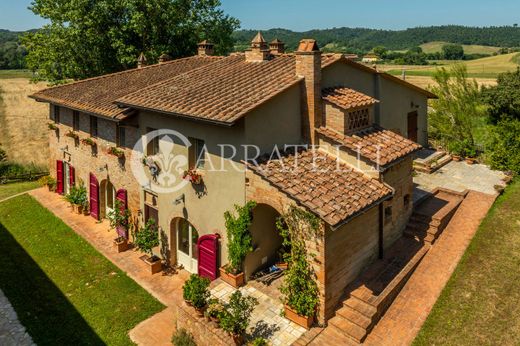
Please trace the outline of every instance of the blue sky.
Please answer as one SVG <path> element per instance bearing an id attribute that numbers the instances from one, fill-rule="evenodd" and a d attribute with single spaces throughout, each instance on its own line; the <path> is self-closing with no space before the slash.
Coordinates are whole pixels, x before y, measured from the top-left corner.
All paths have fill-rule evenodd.
<path id="1" fill-rule="evenodd" d="M 223 9 L 229 14 L 241 20 L 243 29 L 267 29 L 275 27 L 281 27 L 299 31 L 303 31 L 317 28 L 346 27 L 363 27 L 387 29 L 401 29 L 409 27 L 450 24 L 457 24 L 474 26 L 511 25 L 515 23 L 520 23 L 520 0 L 438 0 L 432 1 L 414 0 L 255 0 L 221 0 Z M 39 27 L 45 22 L 26 8 L 30 5 L 31 0 L 0 0 L 0 29 L 23 30 Z"/>

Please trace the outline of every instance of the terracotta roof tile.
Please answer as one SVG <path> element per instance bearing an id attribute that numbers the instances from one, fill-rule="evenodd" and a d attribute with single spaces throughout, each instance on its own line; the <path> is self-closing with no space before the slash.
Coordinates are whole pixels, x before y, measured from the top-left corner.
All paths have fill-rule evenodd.
<path id="1" fill-rule="evenodd" d="M 364 107 L 370 106 L 380 101 L 374 98 L 352 89 L 344 87 L 331 87 L 323 90 L 322 93 L 322 98 L 327 101 L 332 103 L 345 110 L 353 108 Z"/>
<path id="2" fill-rule="evenodd" d="M 119 108 L 113 101 L 125 95 L 145 88 L 150 85 L 169 79 L 175 76 L 222 59 L 221 57 L 203 57 L 195 56 L 187 58 L 179 59 L 138 69 L 134 69 L 79 81 L 42 90 L 31 96 L 37 100 L 58 104 L 75 109 L 108 117 L 118 119 L 124 118 L 130 110 L 123 108 Z"/>
<path id="3" fill-rule="evenodd" d="M 417 143 L 405 138 L 400 135 L 374 125 L 372 127 L 356 132 L 350 135 L 345 135 L 326 127 L 320 127 L 316 132 L 340 144 L 357 153 L 359 149 L 359 152 L 361 156 L 370 161 L 381 166 L 386 166 L 401 158 L 418 150 L 422 147 Z"/>
<path id="4" fill-rule="evenodd" d="M 391 195 L 392 191 L 388 186 L 357 171 L 345 164 L 339 163 L 332 157 L 322 151 L 304 150 L 296 152 L 290 151 L 283 153 L 281 158 L 271 160 L 267 157 L 257 160 L 258 165 L 248 164 L 249 168 L 257 174 L 313 212 L 329 224 L 334 226 L 363 210 Z"/>

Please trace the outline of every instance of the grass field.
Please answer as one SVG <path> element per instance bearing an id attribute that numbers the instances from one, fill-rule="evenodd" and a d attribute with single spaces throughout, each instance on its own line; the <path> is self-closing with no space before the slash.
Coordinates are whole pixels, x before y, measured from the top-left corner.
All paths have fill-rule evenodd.
<path id="1" fill-rule="evenodd" d="M 26 78 L 0 78 L 0 143 L 8 155 L 9 160 L 26 164 L 33 163 L 38 166 L 47 166 L 48 162 L 48 132 L 46 124 L 46 120 L 48 117 L 48 105 L 43 103 L 39 103 L 32 99 L 28 98 L 29 95 L 46 87 L 46 83 L 40 83 L 36 84 L 32 83 Z M 6 71 L 1 71 L 1 75 Z"/>
<path id="2" fill-rule="evenodd" d="M 413 345 L 520 345 L 520 270 L 520 180 L 516 179 L 516 182 L 509 186 L 493 207 L 482 223 L 478 231 L 437 302 L 416 339 Z"/>
<path id="3" fill-rule="evenodd" d="M 0 185 L 0 201 L 4 199 L 19 193 L 31 190 L 39 187 L 39 184 L 37 182 L 33 181 L 34 182 L 27 182 L 13 183 Z"/>
<path id="4" fill-rule="evenodd" d="M 22 78 L 26 78 L 28 79 L 32 77 L 32 72 L 27 70 L 0 70 L 0 79 Z"/>
<path id="5" fill-rule="evenodd" d="M 499 51 L 500 47 L 487 46 L 477 45 L 462 45 L 465 54 L 492 54 Z M 420 45 L 425 53 L 434 53 L 441 52 L 444 45 L 449 44 L 448 42 L 436 41 L 434 42 L 430 42 Z"/>
<path id="6" fill-rule="evenodd" d="M 163 309 L 163 305 L 104 257 L 75 233 L 59 219 L 28 195 L 24 195 L 0 203 L 0 287 L 15 309 L 22 325 L 24 325 L 36 344 L 41 345 L 132 345 L 127 333 L 137 324 Z"/>

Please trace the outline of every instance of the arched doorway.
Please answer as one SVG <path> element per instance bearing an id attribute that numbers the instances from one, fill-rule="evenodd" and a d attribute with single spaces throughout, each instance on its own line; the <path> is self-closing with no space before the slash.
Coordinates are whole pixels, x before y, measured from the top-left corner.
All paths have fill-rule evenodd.
<path id="1" fill-rule="evenodd" d="M 258 204 L 253 211 L 253 221 L 250 228 L 254 248 L 253 252 L 249 253 L 246 258 L 244 264 L 244 273 L 247 279 L 257 271 L 274 264 L 279 260 L 279 253 L 282 247 L 283 240 L 276 226 L 276 221 L 280 216 L 279 212 L 272 207 L 266 204 Z"/>
<path id="2" fill-rule="evenodd" d="M 113 210 L 114 210 L 116 203 L 116 198 L 117 194 L 114 186 L 110 180 L 106 179 L 101 182 L 100 187 L 100 196 L 101 214 L 100 212 L 102 218 L 106 218 L 107 214 Z"/>
<path id="3" fill-rule="evenodd" d="M 176 252 L 177 264 L 183 266 L 188 271 L 192 273 L 198 273 L 198 255 L 197 242 L 199 238 L 199 234 L 195 227 L 184 218 L 177 218 L 172 224 L 176 237 Z"/>

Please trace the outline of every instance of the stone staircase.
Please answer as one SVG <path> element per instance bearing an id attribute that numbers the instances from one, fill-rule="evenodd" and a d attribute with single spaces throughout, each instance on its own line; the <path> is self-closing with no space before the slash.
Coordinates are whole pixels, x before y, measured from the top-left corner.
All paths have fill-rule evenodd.
<path id="1" fill-rule="evenodd" d="M 375 325 L 381 318 L 431 247 L 433 243 L 444 229 L 467 193 L 460 193 L 444 189 L 437 189 L 432 194 L 417 205 L 410 219 L 403 236 L 385 251 L 384 258 L 375 262 L 352 283 L 347 289 L 349 293 L 335 314 L 328 322 L 328 326 L 324 332 L 337 340 L 341 337 L 345 338 L 343 344 L 353 344 L 362 343 Z"/>
<path id="2" fill-rule="evenodd" d="M 413 163 L 414 171 L 430 174 L 441 168 L 452 160 L 451 156 L 447 153 L 443 151 L 435 151 L 428 156 L 423 158 L 416 158 Z"/>
<path id="3" fill-rule="evenodd" d="M 433 244 L 451 219 L 453 215 L 464 198 L 466 193 L 460 193 L 445 189 L 437 189 L 432 194 L 432 196 L 416 207 L 410 219 L 404 232 L 404 236 L 429 244 Z"/>

